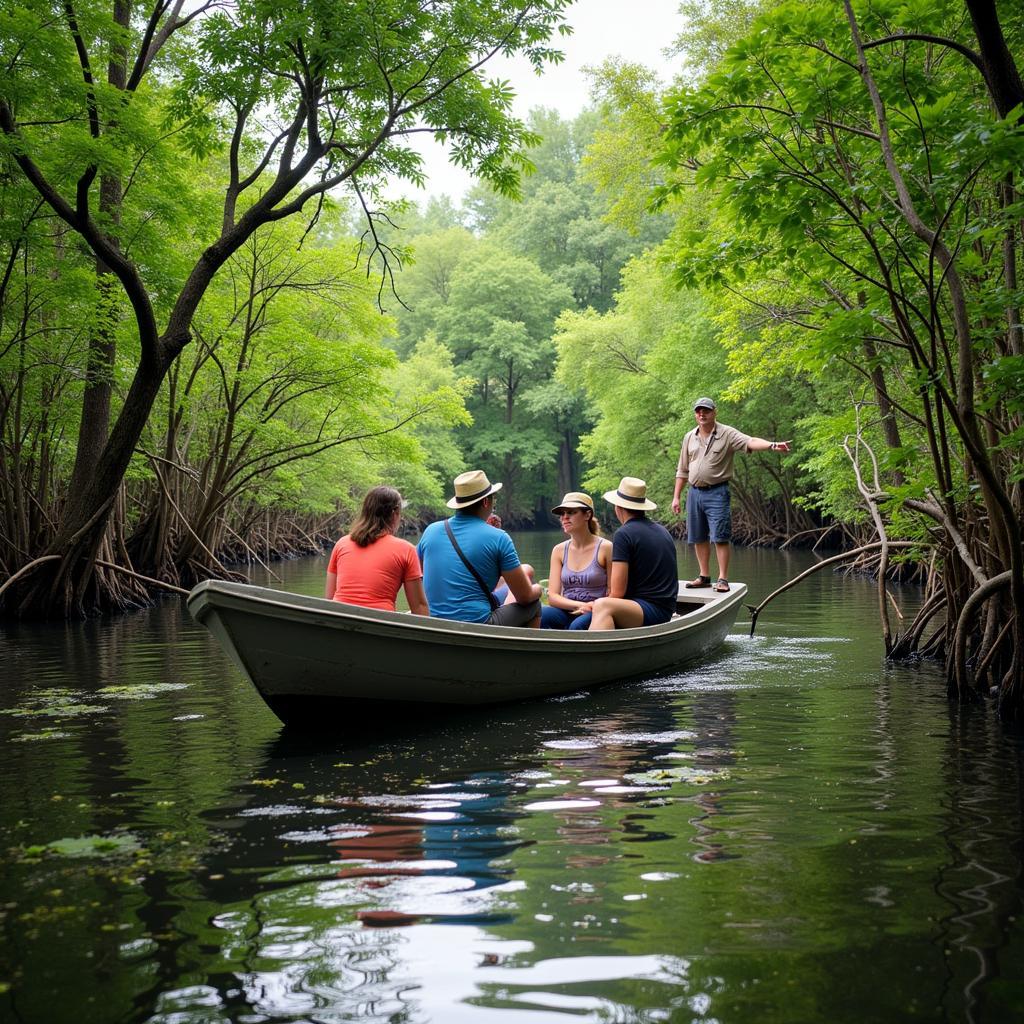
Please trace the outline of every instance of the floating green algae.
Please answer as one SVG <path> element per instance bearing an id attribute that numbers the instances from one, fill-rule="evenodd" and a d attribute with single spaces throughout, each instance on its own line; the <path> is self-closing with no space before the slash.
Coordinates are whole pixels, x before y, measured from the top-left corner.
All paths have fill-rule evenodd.
<path id="1" fill-rule="evenodd" d="M 701 785 L 716 781 L 720 781 L 729 777 L 728 771 L 720 769 L 697 768 L 689 766 L 682 766 L 670 768 L 659 768 L 644 772 L 626 773 L 623 777 L 632 783 L 639 785 L 669 785 L 673 783 L 682 782 Z"/>
<path id="2" fill-rule="evenodd" d="M 69 738 L 72 734 L 68 732 L 51 728 L 46 728 L 36 733 L 24 733 L 16 734 L 10 737 L 10 742 L 16 742 L 20 743 L 52 740 Z"/>
<path id="3" fill-rule="evenodd" d="M 30 858 L 40 857 L 49 854 L 69 858 L 106 858 L 139 854 L 144 848 L 132 834 L 116 834 L 90 835 L 75 837 L 66 837 L 43 844 L 26 847 L 23 852 L 24 856 Z"/>
<path id="4" fill-rule="evenodd" d="M 87 702 L 95 696 L 81 690 L 62 687 L 41 690 L 34 693 L 21 704 L 12 708 L 0 709 L 0 714 L 18 718 L 26 718 L 52 716 L 66 718 L 106 711 L 108 706 Z"/>
<path id="5" fill-rule="evenodd" d="M 179 683 L 148 683 L 142 684 L 113 685 L 104 687 L 97 691 L 97 695 L 120 700 L 141 700 L 150 699 L 164 693 L 186 689 L 188 685 Z"/>
<path id="6" fill-rule="evenodd" d="M 162 683 L 137 684 L 108 686 L 94 692 L 64 687 L 47 688 L 34 693 L 17 706 L 0 710 L 0 714 L 19 719 L 36 720 L 55 718 L 66 720 L 112 711 L 114 701 L 138 701 L 151 699 L 162 694 L 187 688 L 186 684 Z M 65 738 L 70 734 L 48 727 L 36 733 L 24 733 L 12 737 L 12 741 L 21 742 Z M 107 703 L 96 703 L 97 698 L 104 699 Z"/>

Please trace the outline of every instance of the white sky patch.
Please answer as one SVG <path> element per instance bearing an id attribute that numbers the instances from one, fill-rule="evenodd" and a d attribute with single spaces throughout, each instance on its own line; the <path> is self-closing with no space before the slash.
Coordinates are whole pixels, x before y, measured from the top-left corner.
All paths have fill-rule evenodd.
<path id="1" fill-rule="evenodd" d="M 555 36 L 553 43 L 566 54 L 563 63 L 549 66 L 542 77 L 535 74 L 526 58 L 508 59 L 496 56 L 486 67 L 486 76 L 510 82 L 516 94 L 514 113 L 523 118 L 535 107 L 555 108 L 564 119 L 573 119 L 590 102 L 590 81 L 583 68 L 602 64 L 608 58 L 616 57 L 651 68 L 667 86 L 679 67 L 679 59 L 666 57 L 664 50 L 674 42 L 682 27 L 677 0 L 578 0 L 568 11 L 566 20 L 575 30 L 570 37 Z M 422 190 L 407 182 L 396 180 L 389 191 L 392 198 L 402 197 L 422 202 L 429 197 L 447 194 L 458 203 L 475 182 L 467 172 L 450 164 L 444 147 L 427 135 L 415 137 L 414 146 L 423 154 L 427 184 Z"/>

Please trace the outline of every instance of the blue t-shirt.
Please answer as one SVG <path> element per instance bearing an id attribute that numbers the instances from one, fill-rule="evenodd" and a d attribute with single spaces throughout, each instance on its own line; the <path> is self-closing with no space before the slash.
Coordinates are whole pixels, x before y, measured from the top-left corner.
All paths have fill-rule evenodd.
<path id="1" fill-rule="evenodd" d="M 486 622 L 491 613 L 491 606 L 477 582 L 457 554 L 446 532 L 444 520 L 429 525 L 422 535 L 417 549 L 424 574 L 424 588 L 432 617 L 470 622 Z M 449 521 L 461 549 L 489 589 L 493 590 L 500 576 L 520 566 L 520 561 L 511 538 L 503 531 L 489 525 L 476 515 L 456 513 Z"/>
<path id="2" fill-rule="evenodd" d="M 613 535 L 612 562 L 627 562 L 629 567 L 625 598 L 645 600 L 658 607 L 674 608 L 678 593 L 677 561 L 675 543 L 670 533 L 661 525 L 645 517 L 628 519 Z"/>

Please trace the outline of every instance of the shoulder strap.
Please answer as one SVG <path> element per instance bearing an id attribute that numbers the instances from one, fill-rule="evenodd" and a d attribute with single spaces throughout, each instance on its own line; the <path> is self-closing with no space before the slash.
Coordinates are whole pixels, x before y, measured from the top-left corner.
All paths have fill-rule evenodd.
<path id="1" fill-rule="evenodd" d="M 564 542 L 562 556 L 561 578 L 564 580 L 567 576 L 573 572 L 568 564 L 570 544 L 571 544 L 571 538 Z"/>
<path id="2" fill-rule="evenodd" d="M 491 590 L 487 586 L 475 567 L 469 562 L 456 540 L 449 519 L 445 519 L 445 529 L 449 539 L 455 551 L 467 569 L 476 581 L 486 596 L 490 607 L 494 611 L 500 606 Z"/>

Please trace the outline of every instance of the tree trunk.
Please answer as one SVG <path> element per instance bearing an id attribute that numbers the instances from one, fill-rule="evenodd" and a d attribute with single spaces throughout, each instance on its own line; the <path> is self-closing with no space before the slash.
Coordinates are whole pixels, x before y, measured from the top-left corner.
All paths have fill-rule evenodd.
<path id="1" fill-rule="evenodd" d="M 18 614 L 28 617 L 70 616 L 100 609 L 107 603 L 96 582 L 94 561 L 98 557 L 124 476 L 158 393 L 168 364 L 153 365 L 151 361 L 142 361 L 109 439 L 96 462 L 93 474 L 79 491 L 70 494 L 60 527 L 44 554 L 60 555 L 60 562 L 48 562 L 26 580 L 17 602 Z M 123 607 L 125 602 L 116 595 L 110 603 L 116 607 Z"/>
<path id="2" fill-rule="evenodd" d="M 560 500 L 562 495 L 574 489 L 577 481 L 577 469 L 576 465 L 574 435 L 571 429 L 567 427 L 563 432 L 560 440 L 556 484 L 557 494 L 554 500 Z"/>
<path id="3" fill-rule="evenodd" d="M 1024 84 L 1006 42 L 997 13 L 995 0 L 965 0 L 977 38 L 981 57 L 989 90 L 1000 117 L 1005 118 L 1014 107 L 1024 103 Z"/>

